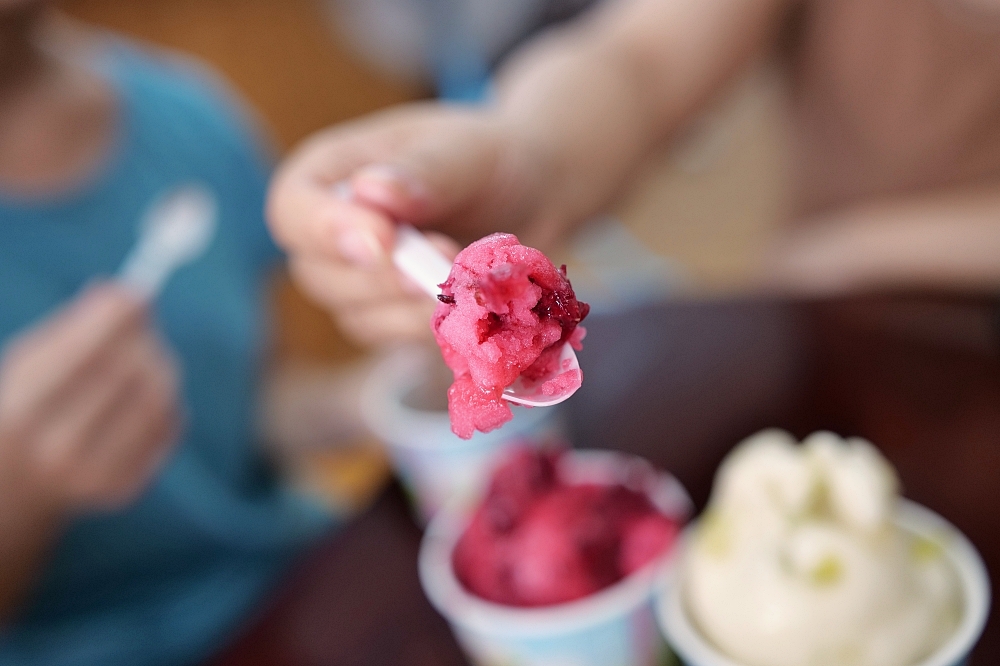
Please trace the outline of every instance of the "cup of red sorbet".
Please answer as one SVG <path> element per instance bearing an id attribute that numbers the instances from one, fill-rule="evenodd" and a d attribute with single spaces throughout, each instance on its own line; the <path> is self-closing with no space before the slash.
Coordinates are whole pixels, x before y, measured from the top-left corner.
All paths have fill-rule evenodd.
<path id="1" fill-rule="evenodd" d="M 468 566 L 468 543 L 475 529 L 482 533 L 482 517 L 499 484 L 513 485 L 500 479 L 511 458 L 497 472 L 477 512 L 470 512 L 467 505 L 452 503 L 437 514 L 428 527 L 421 548 L 419 563 L 421 583 L 431 602 L 446 619 L 471 661 L 478 666 L 656 666 L 675 663 L 657 627 L 654 609 L 656 581 L 674 565 L 673 538 L 691 514 L 693 506 L 687 492 L 673 476 L 656 470 L 640 458 L 612 451 L 568 451 L 551 457 L 559 483 L 571 486 L 605 487 L 617 493 L 635 495 L 656 514 L 654 522 L 673 525 L 666 540 L 635 562 L 642 563 L 620 579 L 572 600 L 548 604 L 536 604 L 548 594 L 560 594 L 561 576 L 569 587 L 580 590 L 571 567 L 540 566 L 534 575 L 538 596 L 532 599 L 489 600 L 469 589 L 470 571 L 457 571 Z M 521 534 L 516 557 L 532 558 L 539 552 L 571 546 L 555 536 L 560 530 L 556 527 Z M 504 576 L 490 574 L 481 579 L 503 583 Z M 563 514 L 572 523 L 572 508 L 562 508 Z M 635 550 L 635 531 L 627 538 Z M 505 593 L 499 589 L 493 596 L 501 599 Z M 524 569 L 518 569 L 520 580 L 525 580 Z M 625 557 L 624 544 L 618 557 Z M 511 529 L 528 529 L 520 525 Z"/>

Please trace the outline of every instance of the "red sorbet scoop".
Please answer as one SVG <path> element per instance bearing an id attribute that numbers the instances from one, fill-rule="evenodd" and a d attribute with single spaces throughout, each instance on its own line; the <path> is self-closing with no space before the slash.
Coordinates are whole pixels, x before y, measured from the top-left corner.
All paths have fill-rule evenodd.
<path id="1" fill-rule="evenodd" d="M 469 591 L 487 600 L 514 606 L 530 607 L 564 603 L 598 592 L 648 564 L 669 548 L 679 530 L 678 524 L 658 511 L 645 495 L 618 485 L 579 484 L 570 485 L 560 481 L 556 469 L 560 454 L 519 449 L 496 473 L 487 496 L 454 550 L 453 561 L 456 576 Z"/>
<path id="2" fill-rule="evenodd" d="M 452 429 L 460 437 L 467 439 L 477 430 L 489 432 L 513 418 L 510 406 L 502 399 L 503 391 L 520 376 L 531 382 L 551 374 L 557 364 L 563 345 L 568 342 L 579 351 L 586 330 L 578 325 L 587 315 L 590 306 L 578 301 L 563 268 L 559 269 L 540 251 L 520 244 L 513 234 L 494 234 L 472 244 L 457 256 L 447 281 L 441 285 L 440 303 L 433 317 L 434 335 L 455 378 L 448 394 Z M 582 372 L 575 370 L 558 376 L 560 384 L 573 383 L 577 388 L 582 381 Z"/>

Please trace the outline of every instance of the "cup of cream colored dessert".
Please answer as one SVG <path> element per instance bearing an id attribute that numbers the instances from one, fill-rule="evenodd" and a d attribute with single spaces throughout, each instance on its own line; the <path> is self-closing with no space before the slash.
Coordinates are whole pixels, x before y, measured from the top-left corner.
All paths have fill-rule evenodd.
<path id="1" fill-rule="evenodd" d="M 798 445 L 783 431 L 765 431 L 746 441 L 722 464 L 707 513 L 685 530 L 678 547 L 678 566 L 661 577 L 656 609 L 660 625 L 672 648 L 686 666 L 882 666 L 963 666 L 983 631 L 990 607 L 990 581 L 979 554 L 964 535 L 939 515 L 899 496 L 894 471 L 869 443 L 859 440 L 843 440 L 829 433 L 817 433 Z M 735 502 L 758 514 L 746 524 L 728 508 Z M 760 539 L 740 542 L 752 535 L 746 528 L 759 529 Z M 761 509 L 759 502 L 782 506 L 779 510 Z M 786 520 L 769 524 L 769 512 Z M 740 564 L 727 558 L 744 558 Z"/>
<path id="2" fill-rule="evenodd" d="M 559 410 L 554 408 L 534 409 L 514 407 L 514 418 L 500 429 L 487 433 L 476 432 L 469 441 L 461 439 L 452 432 L 447 406 L 447 390 L 453 378 L 435 349 L 414 346 L 398 348 L 375 365 L 363 388 L 361 399 L 362 416 L 367 426 L 386 446 L 396 472 L 409 496 L 419 523 L 426 524 L 449 500 L 467 504 L 486 483 L 488 475 L 498 457 L 512 444 L 523 446 L 545 446 L 564 442 L 564 431 Z"/>
<path id="3" fill-rule="evenodd" d="M 673 543 L 642 567 L 609 586 L 582 598 L 554 605 L 527 607 L 506 605 L 487 600 L 469 591 L 460 581 L 454 565 L 455 549 L 471 521 L 468 506 L 451 503 L 432 520 L 423 540 L 419 560 L 420 580 L 430 601 L 447 620 L 461 646 L 475 666 L 658 666 L 675 663 L 657 628 L 653 604 L 660 571 L 671 568 L 675 559 Z M 561 478 L 573 484 L 627 485 L 646 496 L 655 509 L 679 526 L 691 515 L 692 502 L 681 484 L 669 474 L 657 472 L 642 459 L 620 453 L 604 451 L 569 451 L 558 460 Z"/>

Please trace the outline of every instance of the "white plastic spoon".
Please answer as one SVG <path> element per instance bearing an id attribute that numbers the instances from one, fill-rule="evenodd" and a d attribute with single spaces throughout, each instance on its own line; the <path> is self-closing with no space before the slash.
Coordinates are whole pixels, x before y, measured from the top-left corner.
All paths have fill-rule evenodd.
<path id="1" fill-rule="evenodd" d="M 212 193 L 202 186 L 190 183 L 170 192 L 155 202 L 146 213 L 142 223 L 140 238 L 124 261 L 117 275 L 118 281 L 147 301 L 155 298 L 168 280 L 178 268 L 192 261 L 205 252 L 214 237 L 217 225 L 217 203 Z"/>
<path id="2" fill-rule="evenodd" d="M 397 241 L 392 253 L 393 263 L 400 271 L 436 300 L 441 291 L 439 286 L 448 279 L 452 264 L 425 236 L 409 224 L 400 224 L 397 228 Z M 579 362 L 571 345 L 567 343 L 563 346 L 556 371 L 550 375 L 533 382 L 526 382 L 520 377 L 504 391 L 503 398 L 511 402 L 532 407 L 554 406 L 571 397 L 579 387 L 569 388 L 548 396 L 542 392 L 542 385 L 566 372 L 580 369 Z"/>

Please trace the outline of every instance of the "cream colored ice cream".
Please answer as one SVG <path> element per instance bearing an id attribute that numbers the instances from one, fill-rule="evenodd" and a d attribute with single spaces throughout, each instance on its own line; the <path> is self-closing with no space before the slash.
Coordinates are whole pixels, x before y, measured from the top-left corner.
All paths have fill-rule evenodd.
<path id="1" fill-rule="evenodd" d="M 764 431 L 741 444 L 724 462 L 717 475 L 710 505 L 698 527 L 685 557 L 682 581 L 686 611 L 704 636 L 734 659 L 749 666 L 910 666 L 933 651 L 952 634 L 961 616 L 960 585 L 939 544 L 903 531 L 893 523 L 899 488 L 894 470 L 872 445 L 861 439 L 844 440 L 830 433 L 816 433 L 800 445 L 782 431 Z"/>

